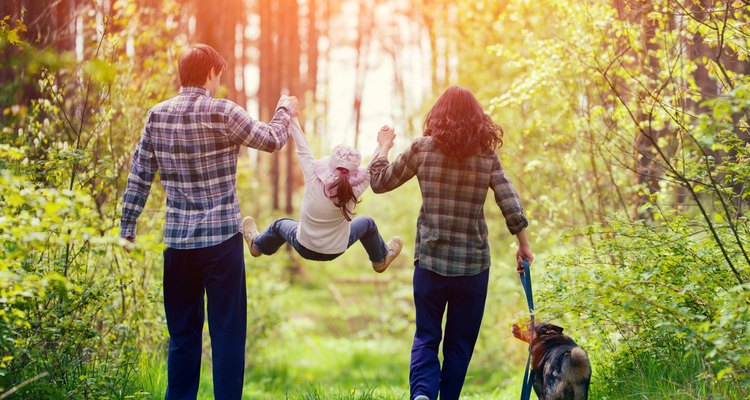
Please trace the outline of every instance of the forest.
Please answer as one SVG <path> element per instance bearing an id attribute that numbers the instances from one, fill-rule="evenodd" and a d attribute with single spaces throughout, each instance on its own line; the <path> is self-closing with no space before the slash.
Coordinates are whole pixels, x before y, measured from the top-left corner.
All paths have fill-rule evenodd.
<path id="1" fill-rule="evenodd" d="M 750 399 L 750 86 L 750 1 L 735 0 L 1 0 L 0 11 L 0 399 L 156 399 L 165 397 L 169 335 L 164 314 L 162 261 L 166 195 L 157 178 L 140 219 L 135 249 L 125 252 L 120 234 L 120 219 L 131 160 L 150 108 L 178 93 L 178 57 L 191 43 L 208 43 L 225 58 L 227 65 L 217 97 L 233 100 L 261 122 L 271 120 L 280 94 L 296 95 L 302 105 L 299 119 L 316 157 L 342 142 L 359 149 L 368 161 L 381 125 L 393 125 L 397 138 L 391 160 L 422 134 L 425 114 L 449 85 L 468 87 L 505 134 L 497 151 L 521 198 L 529 222 L 536 319 L 556 323 L 588 353 L 592 367 L 591 399 Z M 375 217 L 383 235 L 403 237 L 404 251 L 384 274 L 374 274 L 359 244 L 331 263 L 304 260 L 289 248 L 269 257 L 245 257 L 247 288 L 247 340 L 243 399 L 408 399 L 409 363 L 415 316 L 412 289 L 414 242 L 421 195 L 415 179 L 386 195 L 366 191 L 355 213 Z M 497 205 L 489 198 L 485 205 L 492 259 L 487 306 L 461 399 L 514 399 L 519 393 L 529 346 L 513 337 L 510 326 L 530 319 L 516 269 L 516 244 Z M 292 141 L 276 154 L 243 149 L 236 172 L 240 210 L 265 226 L 278 217 L 298 217 L 304 182 Z M 205 326 L 199 398 L 212 398 L 211 343 Z"/>

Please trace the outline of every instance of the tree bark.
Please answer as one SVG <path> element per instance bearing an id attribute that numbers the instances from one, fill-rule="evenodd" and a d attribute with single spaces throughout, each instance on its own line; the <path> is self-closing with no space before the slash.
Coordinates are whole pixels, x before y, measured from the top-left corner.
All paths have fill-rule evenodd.
<path id="1" fill-rule="evenodd" d="M 354 131 L 355 135 L 354 145 L 355 149 L 358 145 L 360 133 L 361 115 L 361 110 L 365 84 L 369 68 L 368 58 L 370 49 L 370 44 L 373 25 L 373 9 L 375 6 L 370 4 L 369 1 L 359 1 L 359 12 L 357 30 L 357 36 L 355 42 L 355 50 L 356 52 L 355 67 L 354 99 L 353 103 L 354 123 L 355 127 Z"/>
<path id="2" fill-rule="evenodd" d="M 319 53 L 318 44 L 320 33 L 317 25 L 318 21 L 318 17 L 317 4 L 316 0 L 308 0 L 307 31 L 307 74 L 305 83 L 307 94 L 305 97 L 311 101 L 311 105 L 315 105 L 317 101 L 317 85 L 318 65 Z"/>
<path id="3" fill-rule="evenodd" d="M 646 125 L 642 130 L 638 130 L 634 142 L 633 148 L 635 161 L 636 183 L 638 187 L 645 188 L 645 192 L 641 191 L 636 194 L 634 214 L 638 219 L 644 219 L 651 218 L 651 212 L 641 208 L 650 201 L 650 196 L 659 190 L 659 183 L 664 171 L 658 163 L 655 147 L 659 139 L 664 133 L 664 129 L 658 129 L 651 126 L 654 116 L 648 104 L 641 104 L 638 109 L 638 118 L 639 122 Z M 642 9 L 638 10 L 641 28 L 641 52 L 640 56 L 642 73 L 648 78 L 645 90 L 640 90 L 640 98 L 644 100 L 649 99 L 657 90 L 660 64 L 656 53 L 659 47 L 654 40 L 658 24 L 656 20 L 649 18 L 649 14 L 653 9 L 653 0 L 643 1 Z"/>
<path id="4" fill-rule="evenodd" d="M 283 73 L 282 78 L 283 86 L 290 95 L 301 96 L 300 73 L 301 44 L 299 33 L 299 26 L 298 5 L 297 0 L 285 0 L 285 5 L 282 10 L 286 20 L 283 26 L 283 37 L 281 49 L 282 59 L 282 69 Z M 297 181 L 296 177 L 298 168 L 295 162 L 293 146 L 289 143 L 285 148 L 286 172 L 285 203 L 285 212 L 289 214 L 293 213 L 293 194 L 297 186 Z"/>
<path id="5" fill-rule="evenodd" d="M 237 61 L 235 56 L 236 36 L 236 31 L 239 20 L 238 15 L 244 15 L 244 3 L 230 0 L 219 0 L 211 1 L 195 0 L 195 7 L 196 33 L 193 41 L 206 44 L 214 48 L 226 61 L 226 69 L 222 76 L 222 83 L 228 90 L 228 98 L 236 102 L 238 94 L 236 80 L 236 73 Z"/>
<path id="6" fill-rule="evenodd" d="M 260 78 L 258 94 L 259 100 L 259 114 L 262 121 L 270 121 L 275 110 L 276 101 L 280 92 L 280 74 L 278 70 L 278 50 L 276 44 L 277 38 L 278 16 L 275 12 L 276 2 L 266 1 L 259 1 L 260 27 L 259 45 L 260 49 Z M 270 155 L 270 172 L 272 204 L 272 209 L 277 211 L 280 207 L 279 194 L 279 158 L 275 155 Z"/>

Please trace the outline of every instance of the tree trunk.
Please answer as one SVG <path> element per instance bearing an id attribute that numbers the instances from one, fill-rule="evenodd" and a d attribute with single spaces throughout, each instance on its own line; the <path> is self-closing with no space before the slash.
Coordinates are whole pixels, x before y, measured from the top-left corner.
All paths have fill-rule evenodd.
<path id="1" fill-rule="evenodd" d="M 650 125 L 654 117 L 648 105 L 644 104 L 638 107 L 638 121 L 646 125 L 641 129 L 637 129 L 633 147 L 635 162 L 636 181 L 637 187 L 646 189 L 636 194 L 634 215 L 639 219 L 650 219 L 652 212 L 640 209 L 650 201 L 650 196 L 659 190 L 659 183 L 664 171 L 656 160 L 657 156 L 655 147 L 664 130 L 655 128 Z M 658 28 L 658 22 L 649 18 L 649 14 L 653 9 L 653 0 L 646 0 L 639 12 L 642 39 L 641 68 L 644 75 L 649 78 L 645 91 L 641 90 L 641 98 L 648 99 L 655 91 L 658 84 L 659 60 L 656 54 L 659 46 L 654 42 L 655 33 Z"/>
<path id="2" fill-rule="evenodd" d="M 284 13 L 287 19 L 283 25 L 283 37 L 281 49 L 282 49 L 282 80 L 284 87 L 290 95 L 301 96 L 300 73 L 300 68 L 301 46 L 299 34 L 299 28 L 298 5 L 297 0 L 285 0 Z M 295 177 L 298 169 L 295 162 L 293 146 L 287 145 L 284 150 L 285 154 L 286 164 L 285 211 L 288 215 L 293 212 L 293 194 L 297 186 Z"/>
<path id="3" fill-rule="evenodd" d="M 310 100 L 310 104 L 315 106 L 317 99 L 316 93 L 317 89 L 318 62 L 319 54 L 318 46 L 319 36 L 318 20 L 317 4 L 316 0 L 308 0 L 307 31 L 307 74 L 305 83 L 307 95 L 304 97 Z"/>
<path id="4" fill-rule="evenodd" d="M 439 13 L 439 9 L 436 0 L 423 0 L 422 5 L 422 9 L 423 21 L 428 34 L 430 48 L 431 84 L 432 93 L 435 94 L 440 86 L 440 83 L 438 77 L 438 64 L 437 33 L 436 20 Z"/>
<path id="5" fill-rule="evenodd" d="M 355 134 L 354 147 L 357 148 L 360 134 L 361 111 L 364 88 L 369 67 L 368 60 L 373 22 L 374 5 L 369 4 L 369 1 L 360 1 L 357 31 L 357 36 L 355 42 L 356 59 L 355 62 L 355 74 L 353 110 L 354 116 Z"/>
<path id="6" fill-rule="evenodd" d="M 244 15 L 244 3 L 230 0 L 220 0 L 210 1 L 195 0 L 195 7 L 196 33 L 193 41 L 206 44 L 214 48 L 225 60 L 227 65 L 222 77 L 222 83 L 228 90 L 228 98 L 237 102 L 236 68 L 237 64 L 235 54 L 236 36 L 239 15 Z"/>
<path id="7" fill-rule="evenodd" d="M 275 110 L 276 101 L 280 92 L 280 74 L 278 70 L 278 50 L 276 45 L 277 37 L 276 27 L 280 26 L 275 12 L 276 3 L 268 1 L 259 1 L 260 27 L 259 45 L 260 49 L 260 78 L 258 94 L 259 100 L 259 114 L 262 121 L 269 121 L 272 117 Z M 270 155 L 270 170 L 272 209 L 277 211 L 280 207 L 279 196 L 279 158 L 275 155 Z"/>

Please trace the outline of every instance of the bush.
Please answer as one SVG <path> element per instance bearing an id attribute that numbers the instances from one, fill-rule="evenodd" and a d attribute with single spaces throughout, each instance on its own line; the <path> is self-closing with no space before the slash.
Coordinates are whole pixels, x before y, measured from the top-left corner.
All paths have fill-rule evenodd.
<path id="1" fill-rule="evenodd" d="M 118 11 L 117 32 L 99 36 L 100 48 L 86 48 L 83 61 L 77 62 L 67 54 L 39 50 L 16 35 L 24 29 L 20 21 L 12 26 L 5 20 L 0 21 L 0 52 L 10 56 L 7 65 L 18 78 L 0 91 L 0 209 L 0 395 L 14 392 L 24 398 L 121 398 L 146 395 L 140 392 L 142 356 L 156 349 L 165 351 L 167 336 L 161 297 L 161 263 L 164 193 L 157 180 L 139 224 L 138 247 L 129 255 L 122 250 L 119 235 L 119 210 L 132 152 L 142 128 L 147 109 L 175 90 L 173 73 L 176 63 L 169 50 L 180 43 L 169 27 L 138 25 L 138 31 L 154 39 L 144 49 L 151 45 L 161 50 L 138 57 L 127 57 L 119 48 L 134 27 L 128 22 L 137 17 L 131 7 Z M 254 350 L 280 319 L 274 297 L 283 287 L 274 275 L 253 273 L 248 279 L 249 351 Z M 17 103 L 33 92 L 35 98 Z M 144 70 L 159 71 L 145 76 Z"/>

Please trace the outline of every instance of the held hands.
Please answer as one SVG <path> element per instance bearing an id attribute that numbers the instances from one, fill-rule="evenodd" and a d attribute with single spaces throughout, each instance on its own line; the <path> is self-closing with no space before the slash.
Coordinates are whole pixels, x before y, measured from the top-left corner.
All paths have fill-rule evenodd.
<path id="1" fill-rule="evenodd" d="M 282 95 L 279 100 L 276 108 L 283 108 L 287 109 L 290 113 L 292 117 L 298 116 L 300 109 L 299 102 L 296 96 L 292 96 Z"/>
<path id="2" fill-rule="evenodd" d="M 385 125 L 379 130 L 378 134 L 377 141 L 381 148 L 385 150 L 389 150 L 393 147 L 395 138 L 395 132 L 393 128 L 389 126 Z"/>

